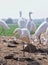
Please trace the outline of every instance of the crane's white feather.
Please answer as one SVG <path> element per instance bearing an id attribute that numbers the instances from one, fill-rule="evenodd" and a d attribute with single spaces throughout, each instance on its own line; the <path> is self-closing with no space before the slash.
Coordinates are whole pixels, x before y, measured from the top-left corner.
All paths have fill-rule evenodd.
<path id="1" fill-rule="evenodd" d="M 26 23 L 27 23 L 26 19 L 22 17 L 22 12 L 20 10 L 20 16 L 18 22 L 19 29 L 20 28 L 26 28 Z"/>
<path id="2" fill-rule="evenodd" d="M 28 29 L 26 28 L 18 28 L 16 29 L 15 30 L 13 33 L 18 33 L 19 37 L 20 38 L 25 41 L 26 41 L 26 38 L 29 43 L 31 39 L 30 37 L 30 33 Z"/>
<path id="3" fill-rule="evenodd" d="M 32 20 L 31 16 L 32 12 L 29 12 L 29 19 L 27 25 L 27 29 L 30 31 L 35 32 L 36 28 L 35 24 Z"/>
<path id="4" fill-rule="evenodd" d="M 11 29 L 9 27 L 5 22 L 5 21 L 0 20 L 0 26 L 4 29 Z"/>
<path id="5" fill-rule="evenodd" d="M 34 23 L 32 22 L 34 21 L 29 20 L 31 21 L 28 21 L 27 25 L 27 29 L 30 31 L 35 32 L 36 31 L 36 27 Z"/>
<path id="6" fill-rule="evenodd" d="M 38 38 L 41 34 L 42 32 L 43 34 L 46 30 L 48 26 L 48 21 L 47 23 L 46 21 L 42 23 L 38 28 L 35 33 L 35 34 Z"/>

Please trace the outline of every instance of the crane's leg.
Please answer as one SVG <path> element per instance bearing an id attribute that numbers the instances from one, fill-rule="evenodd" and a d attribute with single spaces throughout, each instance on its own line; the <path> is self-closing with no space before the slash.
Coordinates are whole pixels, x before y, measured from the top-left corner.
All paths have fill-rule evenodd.
<path id="1" fill-rule="evenodd" d="M 28 42 L 29 54 L 30 59 L 32 56 L 31 55 L 31 51 L 32 51 L 30 46 L 30 42 L 31 40 L 28 36 Z"/>
<path id="2" fill-rule="evenodd" d="M 22 41 L 23 47 L 23 57 L 25 57 L 25 50 L 24 52 L 25 46 L 24 48 L 25 43 L 23 42 Z"/>

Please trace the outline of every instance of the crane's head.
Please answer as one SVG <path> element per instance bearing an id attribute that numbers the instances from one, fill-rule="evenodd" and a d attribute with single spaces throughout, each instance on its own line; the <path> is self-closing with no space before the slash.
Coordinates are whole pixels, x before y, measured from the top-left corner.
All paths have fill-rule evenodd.
<path id="1" fill-rule="evenodd" d="M 22 16 L 22 11 L 19 12 L 20 16 L 21 18 Z"/>
<path id="2" fill-rule="evenodd" d="M 48 18 L 46 18 L 46 22 L 48 22 Z"/>
<path id="3" fill-rule="evenodd" d="M 29 17 L 31 20 L 31 16 L 32 12 L 29 12 Z"/>
<path id="4" fill-rule="evenodd" d="M 18 28 L 14 30 L 13 34 L 19 34 L 20 36 L 21 32 L 21 30 L 22 29 Z"/>

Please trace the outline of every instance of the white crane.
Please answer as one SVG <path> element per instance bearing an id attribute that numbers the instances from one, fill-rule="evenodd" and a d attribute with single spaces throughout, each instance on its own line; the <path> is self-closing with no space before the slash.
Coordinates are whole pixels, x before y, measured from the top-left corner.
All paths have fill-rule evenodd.
<path id="1" fill-rule="evenodd" d="M 30 31 L 35 32 L 36 28 L 36 27 L 33 21 L 32 20 L 31 16 L 32 12 L 29 12 L 29 19 L 27 25 L 27 29 Z"/>
<path id="2" fill-rule="evenodd" d="M 20 17 L 18 21 L 18 24 L 19 28 L 26 28 L 26 23 L 27 23 L 26 19 L 22 17 L 22 11 L 18 12 L 20 13 Z"/>
<path id="3" fill-rule="evenodd" d="M 35 33 L 36 36 L 39 37 L 40 37 L 41 34 L 45 32 L 48 26 L 48 19 L 47 17 L 46 21 L 43 22 L 38 28 Z"/>
<path id="4" fill-rule="evenodd" d="M 27 45 L 23 43 L 25 42 L 29 44 L 30 44 L 31 39 L 29 30 L 26 28 L 18 28 L 14 30 L 13 34 L 18 34 L 19 37 L 22 41 L 23 47 L 24 50 L 24 47 L 28 46 Z M 25 58 L 25 52 L 23 50 L 23 55 Z M 30 52 L 31 50 L 30 45 L 29 47 Z M 30 55 L 31 57 L 31 54 Z"/>
<path id="5" fill-rule="evenodd" d="M 24 41 L 30 43 L 31 38 L 30 37 L 30 33 L 28 29 L 26 28 L 18 28 L 14 30 L 13 34 L 18 34 L 18 36 L 22 41 L 23 39 L 23 43 Z"/>

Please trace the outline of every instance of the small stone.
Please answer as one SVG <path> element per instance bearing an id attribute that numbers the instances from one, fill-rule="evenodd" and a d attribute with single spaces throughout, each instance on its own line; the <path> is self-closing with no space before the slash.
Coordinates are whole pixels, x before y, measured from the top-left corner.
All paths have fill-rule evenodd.
<path id="1" fill-rule="evenodd" d="M 10 44 L 9 42 L 8 47 L 16 47 L 16 45 L 11 43 Z"/>
<path id="2" fill-rule="evenodd" d="M 26 65 L 40 65 L 40 63 L 36 61 L 31 61 L 33 62 L 30 62 Z"/>
<path id="3" fill-rule="evenodd" d="M 38 60 L 42 60 L 42 58 L 38 58 Z"/>
<path id="4" fill-rule="evenodd" d="M 6 59 L 13 59 L 14 54 L 10 54 L 4 57 Z"/>

